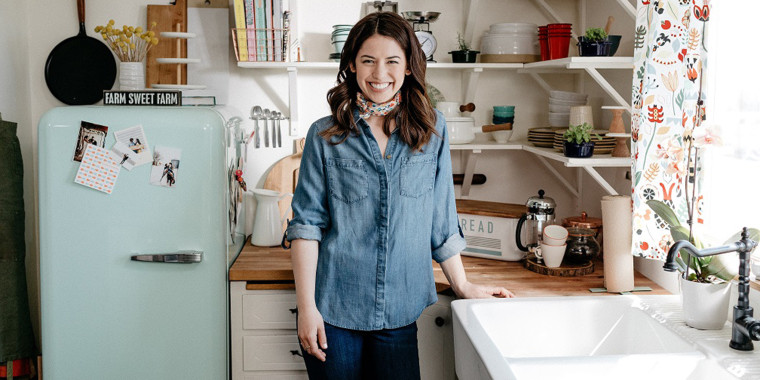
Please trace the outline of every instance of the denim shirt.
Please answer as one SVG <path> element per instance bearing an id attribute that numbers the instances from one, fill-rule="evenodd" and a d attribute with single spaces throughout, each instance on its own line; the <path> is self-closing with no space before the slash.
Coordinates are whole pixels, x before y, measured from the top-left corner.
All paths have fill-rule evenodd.
<path id="1" fill-rule="evenodd" d="M 303 239 L 320 241 L 315 292 L 316 304 L 325 322 L 338 327 L 356 330 L 374 330 L 398 328 L 413 323 L 426 307 L 437 301 L 431 258 L 441 263 L 467 247 L 458 225 L 447 131 L 444 116 L 437 111 L 436 130 L 440 136 L 433 135 L 421 151 L 414 151 L 399 138 L 399 127 L 391 134 L 383 157 L 368 124 L 354 110 L 354 119 L 362 133 L 349 136 L 342 144 L 332 145 L 318 134 L 333 125 L 332 117 L 321 118 L 309 128 L 302 157 L 298 182 L 292 202 L 294 217 L 289 223 L 286 232 L 286 240 Z"/>

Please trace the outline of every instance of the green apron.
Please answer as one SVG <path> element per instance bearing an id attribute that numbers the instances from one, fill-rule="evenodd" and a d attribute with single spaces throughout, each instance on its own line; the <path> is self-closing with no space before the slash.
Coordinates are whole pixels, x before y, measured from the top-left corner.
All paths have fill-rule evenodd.
<path id="1" fill-rule="evenodd" d="M 0 363 L 19 359 L 36 357 L 37 353 L 29 312 L 25 266 L 25 254 L 24 225 L 25 219 L 23 197 L 23 168 L 20 147 L 16 132 L 16 123 L 0 120 Z"/>

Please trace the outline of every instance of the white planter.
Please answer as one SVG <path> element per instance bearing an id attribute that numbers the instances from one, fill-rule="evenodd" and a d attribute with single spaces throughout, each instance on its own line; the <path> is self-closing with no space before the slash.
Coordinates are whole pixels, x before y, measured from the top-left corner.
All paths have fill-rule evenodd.
<path id="1" fill-rule="evenodd" d="M 145 89 L 145 71 L 143 62 L 120 62 L 119 67 L 119 80 L 120 90 L 126 91 L 131 90 L 141 90 Z"/>
<path id="2" fill-rule="evenodd" d="M 686 280 L 681 278 L 680 283 L 683 313 L 687 325 L 694 328 L 708 330 L 718 330 L 723 328 L 726 322 L 731 292 L 731 282 L 719 284 L 700 283 Z"/>

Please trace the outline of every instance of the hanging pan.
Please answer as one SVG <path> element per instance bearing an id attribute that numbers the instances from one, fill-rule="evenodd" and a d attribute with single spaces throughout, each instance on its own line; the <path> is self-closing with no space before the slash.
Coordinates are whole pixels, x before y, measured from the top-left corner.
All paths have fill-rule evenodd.
<path id="1" fill-rule="evenodd" d="M 55 97 L 62 102 L 69 105 L 78 105 L 93 104 L 101 100 L 103 96 L 103 91 L 111 89 L 114 83 L 116 75 L 116 65 L 115 60 L 109 48 L 102 42 L 86 35 L 85 26 L 85 0 L 77 0 L 77 5 L 79 24 L 79 33 L 61 42 L 52 50 L 47 59 L 45 67 L 45 78 L 48 88 Z"/>

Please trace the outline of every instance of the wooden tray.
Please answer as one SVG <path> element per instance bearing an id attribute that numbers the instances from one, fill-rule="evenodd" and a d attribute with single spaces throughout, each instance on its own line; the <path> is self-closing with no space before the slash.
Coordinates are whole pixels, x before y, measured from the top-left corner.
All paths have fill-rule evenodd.
<path id="1" fill-rule="evenodd" d="M 581 264 L 571 264 L 563 263 L 560 267 L 554 268 L 547 267 L 544 263 L 538 263 L 536 257 L 531 255 L 527 259 L 523 261 L 525 268 L 529 270 L 537 273 L 551 276 L 568 277 L 572 277 L 583 276 L 594 272 L 594 265 L 592 261 Z"/>

